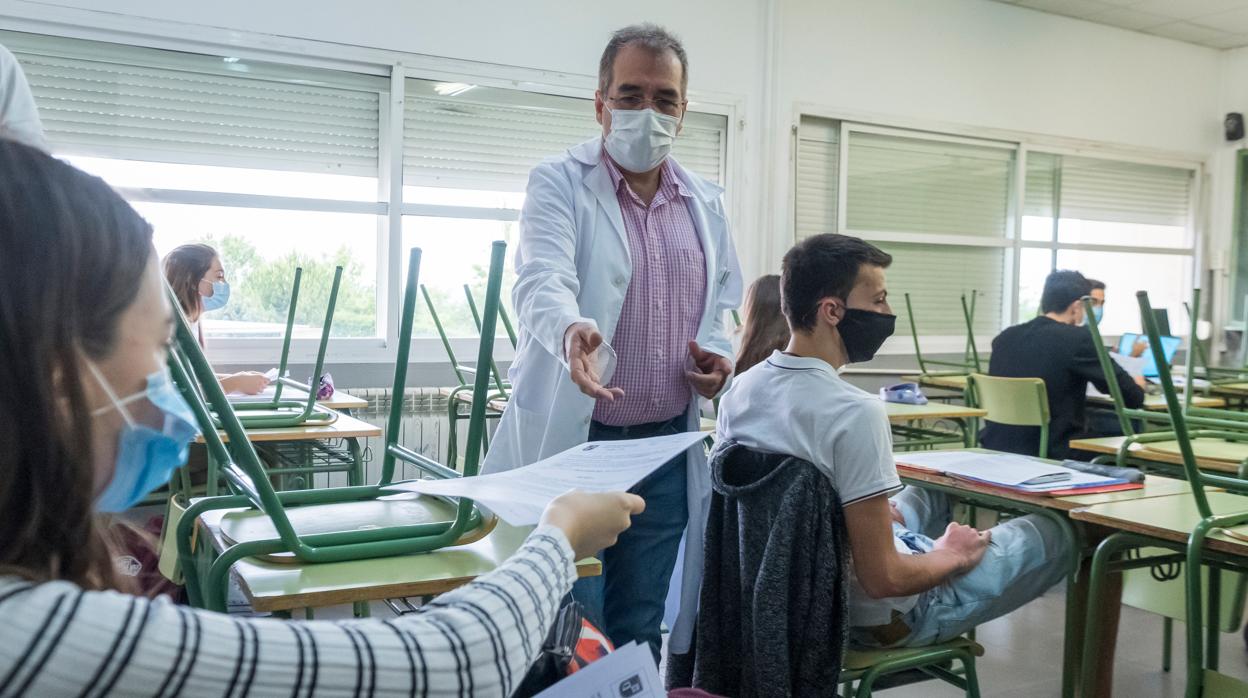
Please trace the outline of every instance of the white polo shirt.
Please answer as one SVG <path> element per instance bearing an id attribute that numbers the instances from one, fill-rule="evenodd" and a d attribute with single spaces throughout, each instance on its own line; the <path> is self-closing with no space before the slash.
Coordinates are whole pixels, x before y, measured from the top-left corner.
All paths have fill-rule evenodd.
<path id="1" fill-rule="evenodd" d="M 893 460 L 891 432 L 883 401 L 843 380 L 831 365 L 817 358 L 791 356 L 778 351 L 736 378 L 720 402 L 717 429 L 719 438 L 733 440 L 748 448 L 764 452 L 791 455 L 814 464 L 830 478 L 845 506 L 875 496 L 892 494 L 902 488 Z M 862 590 L 851 565 L 850 624 L 859 627 L 889 624 L 894 608 L 904 614 L 914 606 L 918 596 L 872 599 Z M 903 554 L 914 553 L 894 535 L 895 547 Z"/>

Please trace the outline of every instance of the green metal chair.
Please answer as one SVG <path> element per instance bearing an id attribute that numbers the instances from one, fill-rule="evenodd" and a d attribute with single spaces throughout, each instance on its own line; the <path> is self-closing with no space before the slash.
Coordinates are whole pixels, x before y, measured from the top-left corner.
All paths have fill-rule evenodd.
<path id="1" fill-rule="evenodd" d="M 914 346 L 916 359 L 919 364 L 920 372 L 923 376 L 936 376 L 963 375 L 973 372 L 983 372 L 974 336 L 973 324 L 977 292 L 972 289 L 969 303 L 966 294 L 962 294 L 960 299 L 967 331 L 966 343 L 962 361 L 951 361 L 923 358 L 915 316 L 909 292 L 903 294 Z M 943 368 L 935 371 L 929 370 L 929 366 Z"/>
<path id="2" fill-rule="evenodd" d="M 1174 430 L 1164 428 L 1171 424 L 1171 417 L 1166 413 L 1126 407 L 1118 382 L 1112 379 L 1107 379 L 1111 399 L 1124 437 L 1113 460 L 1120 466 L 1132 465 L 1170 475 L 1182 476 L 1182 469 L 1167 466 L 1159 462 L 1132 457 L 1132 448 L 1136 443 L 1150 448 L 1176 452 L 1179 446 Z M 1248 414 L 1233 411 L 1187 406 L 1184 410 L 1185 424 L 1199 428 L 1186 432 L 1193 448 L 1199 451 L 1205 448 L 1222 448 L 1225 443 L 1248 443 Z M 1085 315 L 1102 370 L 1108 378 L 1115 375 L 1111 359 L 1100 334 L 1098 321 L 1091 313 L 1091 298 L 1084 297 Z M 1158 363 L 1159 374 L 1164 374 L 1166 382 L 1173 386 L 1168 363 Z M 1239 466 L 1240 477 L 1248 476 L 1248 455 Z M 1144 426 L 1159 425 L 1159 429 L 1140 432 L 1135 427 L 1136 423 Z M 1199 309 L 1199 289 L 1193 297 L 1193 309 Z M 1189 370 L 1194 360 L 1190 351 L 1187 358 Z M 1187 391 L 1186 399 L 1189 404 L 1194 391 Z M 1194 326 L 1197 313 L 1193 312 L 1191 316 Z M 1147 326 L 1149 318 L 1143 318 Z"/>
<path id="3" fill-rule="evenodd" d="M 1248 684 L 1218 671 L 1219 612 L 1222 598 L 1221 574 L 1224 569 L 1248 570 L 1248 558 L 1211 551 L 1205 547 L 1207 538 L 1221 530 L 1248 524 L 1248 482 L 1240 478 L 1205 472 L 1198 467 L 1188 423 L 1161 347 L 1160 333 L 1146 292 L 1140 291 L 1137 296 L 1145 329 L 1159 372 L 1159 380 L 1168 408 L 1166 415 L 1182 456 L 1184 474 L 1191 484 L 1191 495 L 1195 509 L 1186 543 L 1175 543 L 1135 533 L 1120 532 L 1112 534 L 1098 545 L 1092 561 L 1089 601 L 1089 621 L 1086 627 L 1084 667 L 1084 688 L 1092 685 L 1092 665 L 1100 638 L 1100 628 L 1095 622 L 1095 610 L 1103 602 L 1105 578 L 1112 571 L 1136 569 L 1183 561 L 1187 570 L 1206 569 L 1206 574 L 1184 574 L 1187 663 L 1186 697 L 1248 695 Z M 1242 507 L 1231 513 L 1215 513 L 1207 487 L 1225 488 Z M 1163 556 L 1125 555 L 1126 551 L 1162 548 L 1172 552 Z"/>
<path id="4" fill-rule="evenodd" d="M 915 669 L 932 678 L 940 679 L 964 691 L 967 698 L 976 698 L 980 695 L 974 658 L 984 655 L 983 647 L 969 639 L 959 638 L 941 644 L 924 647 L 877 650 L 850 649 L 845 653 L 839 680 L 843 688 L 842 694 L 843 698 L 865 698 L 872 695 L 875 682 L 888 675 Z M 961 663 L 962 673 L 958 674 L 948 667 L 954 662 Z"/>
<path id="5" fill-rule="evenodd" d="M 316 390 L 310 386 L 293 380 L 285 376 L 287 365 L 297 301 L 303 269 L 296 269 L 291 301 L 288 311 L 286 334 L 280 360 L 274 397 L 270 400 L 258 401 L 233 400 L 228 403 L 242 425 L 246 428 L 286 428 L 307 425 L 324 425 L 333 423 L 339 417 L 336 412 L 317 403 Z M 323 371 L 343 269 L 340 265 L 335 270 L 325 316 L 318 351 L 313 373 L 313 380 L 318 381 Z M 304 390 L 307 398 L 298 401 L 282 400 L 281 393 L 283 386 Z M 224 426 L 214 405 L 216 424 L 218 428 Z M 183 369 L 189 373 L 191 367 L 183 360 Z M 173 352 L 180 358 L 185 356 L 185 352 Z M 206 396 L 200 391 L 201 400 Z"/>
<path id="6" fill-rule="evenodd" d="M 427 287 L 421 285 L 420 290 L 431 318 L 448 357 L 452 370 L 459 382 L 458 386 L 440 389 L 446 398 L 448 418 L 447 463 L 452 468 L 457 467 L 458 453 L 458 423 L 470 416 L 473 403 L 478 397 L 472 387 L 474 383 L 470 378 L 479 375 L 476 367 L 460 363 L 456 356 L 452 343 L 442 323 Z M 504 401 L 510 386 L 503 382 L 490 353 L 489 362 L 476 364 L 489 366 L 491 370 L 484 374 L 494 383 L 494 391 L 485 396 L 487 420 L 500 418 L 505 406 Z M 469 295 L 470 307 L 479 332 L 482 326 L 481 318 L 477 313 L 475 304 Z M 504 316 L 501 312 L 496 314 L 500 318 Z M 492 348 L 494 338 L 489 339 Z"/>
<path id="7" fill-rule="evenodd" d="M 968 404 L 986 410 L 985 420 L 1007 425 L 1037 427 L 1041 430 L 1037 455 L 1041 458 L 1047 458 L 1048 450 L 1050 416 L 1046 386 L 1041 378 L 1012 378 L 991 376 L 973 372 L 968 377 L 966 398 Z"/>
<path id="8" fill-rule="evenodd" d="M 224 473 L 234 495 L 196 499 L 186 509 L 176 527 L 178 558 L 192 605 L 223 611 L 231 565 L 246 557 L 265 556 L 279 561 L 304 564 L 385 557 L 424 552 L 480 539 L 493 524 L 470 499 L 447 497 L 403 497 L 383 488 L 393 482 L 397 462 L 413 465 L 428 477 L 454 478 L 462 475 L 399 444 L 421 250 L 412 249 L 401 314 L 392 401 L 380 481 L 375 485 L 275 493 L 239 420 L 231 408 L 183 317 L 179 319 L 175 337 L 193 373 L 187 373 L 183 361 L 169 360 L 175 381 L 197 416 L 210 450 L 225 464 Z M 506 244 L 499 242 L 493 244 L 483 323 L 486 331 L 478 356 L 486 362 L 492 348 Z M 473 403 L 463 477 L 478 474 L 481 437 L 485 427 L 485 399 Z M 194 546 L 197 521 L 207 510 L 236 509 L 222 518 L 222 532 L 228 544 L 219 552 L 202 535 Z M 489 392 L 489 376 L 482 372 L 476 376 L 473 391 L 482 398 Z M 229 439 L 228 448 L 216 431 L 208 406 L 216 410 Z M 413 522 L 393 526 L 357 525 L 360 520 Z M 196 382 L 207 397 L 207 405 L 194 387 Z"/>
<path id="9" fill-rule="evenodd" d="M 518 338 L 505 307 L 505 303 L 500 303 L 499 308 L 499 319 L 502 324 L 511 344 L 513 350 L 517 348 Z M 463 287 L 466 299 L 478 331 L 481 329 L 479 316 L 475 299 L 472 294 L 471 288 L 469 284 L 464 284 Z M 495 365 L 496 378 L 497 380 L 497 368 Z"/>

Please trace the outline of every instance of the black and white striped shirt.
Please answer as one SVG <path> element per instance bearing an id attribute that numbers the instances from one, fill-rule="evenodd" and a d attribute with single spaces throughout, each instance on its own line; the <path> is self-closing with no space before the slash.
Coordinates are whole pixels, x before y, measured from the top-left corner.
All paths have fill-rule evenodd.
<path id="1" fill-rule="evenodd" d="M 113 592 L 90 592 L 66 582 L 35 584 L 11 576 L 0 579 L 0 696 L 293 696 L 380 695 L 429 696 L 508 696 L 534 659 L 560 604 L 576 577 L 573 553 L 562 531 L 546 525 L 532 533 L 521 548 L 498 569 L 453 592 L 441 596 L 417 613 L 392 619 L 299 622 L 268 619 L 243 619 Z"/>

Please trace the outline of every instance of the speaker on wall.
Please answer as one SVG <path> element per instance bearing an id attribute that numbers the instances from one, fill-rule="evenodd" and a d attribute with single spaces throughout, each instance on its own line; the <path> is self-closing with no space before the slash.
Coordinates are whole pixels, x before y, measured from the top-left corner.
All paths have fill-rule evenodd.
<path id="1" fill-rule="evenodd" d="M 1235 141 L 1242 140 L 1245 135 L 1245 130 L 1243 114 L 1236 112 L 1229 112 L 1224 119 L 1224 124 L 1225 136 L 1227 141 Z"/>

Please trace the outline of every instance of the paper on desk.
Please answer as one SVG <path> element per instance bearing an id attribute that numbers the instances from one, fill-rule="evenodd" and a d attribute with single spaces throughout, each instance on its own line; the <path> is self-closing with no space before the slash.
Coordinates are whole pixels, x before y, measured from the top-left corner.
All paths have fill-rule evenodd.
<path id="1" fill-rule="evenodd" d="M 537 524 L 543 509 L 552 499 L 572 489 L 595 492 L 626 491 L 659 467 L 705 438 L 705 434 L 697 431 L 643 439 L 587 442 L 535 463 L 508 471 L 472 477 L 442 480 L 419 480 L 396 483 L 387 489 L 448 496 L 469 497 L 483 504 L 508 523 L 517 526 Z"/>
<path id="2" fill-rule="evenodd" d="M 1008 486 L 1018 486 L 1028 482 L 1056 474 L 1069 474 L 1074 472 L 1067 468 L 1019 455 L 1000 453 L 978 453 L 966 451 L 933 451 L 896 454 L 894 458 L 897 462 L 926 469 L 938 470 L 949 475 L 957 475 Z"/>
<path id="3" fill-rule="evenodd" d="M 666 695 L 648 645 L 639 645 L 634 641 L 617 649 L 538 694 L 535 698 L 660 698 Z"/>

